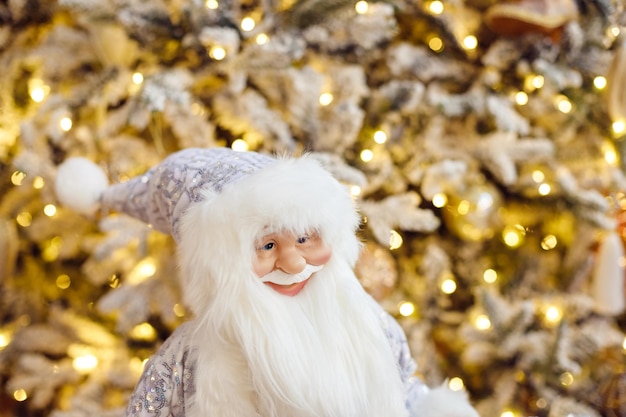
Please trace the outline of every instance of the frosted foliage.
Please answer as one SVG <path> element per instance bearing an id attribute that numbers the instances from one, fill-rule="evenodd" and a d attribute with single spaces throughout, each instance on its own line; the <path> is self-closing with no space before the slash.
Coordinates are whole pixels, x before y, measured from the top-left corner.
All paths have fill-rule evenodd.
<path id="1" fill-rule="evenodd" d="M 206 27 L 199 33 L 199 39 L 203 46 L 209 49 L 214 46 L 218 46 L 224 48 L 227 56 L 238 53 L 240 45 L 239 35 L 236 30 L 229 28 Z"/>
<path id="2" fill-rule="evenodd" d="M 399 194 L 385 199 L 379 202 L 365 201 L 360 204 L 362 210 L 368 219 L 368 226 L 372 231 L 378 242 L 384 245 L 388 245 L 390 240 L 390 231 L 396 228 L 413 231 L 428 232 L 435 229 L 440 225 L 439 220 L 431 210 L 423 209 L 419 209 L 420 196 L 416 193 L 411 192 L 403 194 Z"/>
<path id="3" fill-rule="evenodd" d="M 368 9 L 368 13 L 357 15 L 348 26 L 351 37 L 356 44 L 365 49 L 369 49 L 374 47 L 378 44 L 391 38 L 395 31 L 395 19 L 393 13 L 393 5 L 382 3 L 370 3 Z"/>
<path id="4" fill-rule="evenodd" d="M 506 98 L 495 96 L 488 96 L 486 102 L 487 111 L 493 115 L 497 128 L 502 131 L 510 131 L 515 132 L 521 135 L 528 135 L 530 132 L 530 127 L 528 121 L 518 113 L 513 107 L 512 101 Z"/>
<path id="5" fill-rule="evenodd" d="M 192 81 L 192 77 L 187 71 L 181 70 L 174 70 L 169 72 L 165 72 L 151 77 L 145 81 L 141 94 L 142 100 L 149 111 L 163 111 L 167 102 L 170 101 L 180 104 L 189 104 L 190 96 L 187 90 Z"/>
<path id="6" fill-rule="evenodd" d="M 582 403 L 570 398 L 559 397 L 554 399 L 551 405 L 548 417 L 602 417 L 597 411 Z"/>
<path id="7" fill-rule="evenodd" d="M 468 166 L 466 162 L 447 159 L 433 164 L 427 167 L 421 180 L 421 186 L 420 190 L 422 195 L 428 200 L 432 200 L 435 195 L 439 193 L 444 193 L 450 190 L 459 189 L 463 183 L 468 172 Z"/>
<path id="8" fill-rule="evenodd" d="M 366 186 L 367 182 L 367 177 L 363 172 L 347 164 L 344 159 L 333 153 L 315 152 L 310 154 L 311 156 L 322 163 L 325 168 L 335 176 L 338 180 L 347 184 L 358 186 L 362 188 Z"/>
<path id="9" fill-rule="evenodd" d="M 280 144 L 279 148 L 288 150 L 293 148 L 294 143 L 288 126 L 280 117 L 278 113 L 268 107 L 267 100 L 256 91 L 248 89 L 238 96 L 223 94 L 215 97 L 215 106 L 214 110 L 220 124 L 230 129 L 237 135 L 243 135 L 248 142 L 255 144 L 260 143 L 265 139 L 270 138 Z"/>

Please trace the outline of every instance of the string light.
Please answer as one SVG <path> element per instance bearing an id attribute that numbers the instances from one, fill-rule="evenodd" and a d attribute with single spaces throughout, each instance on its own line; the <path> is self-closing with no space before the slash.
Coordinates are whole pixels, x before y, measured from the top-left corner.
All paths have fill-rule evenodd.
<path id="1" fill-rule="evenodd" d="M 263 45 L 269 42 L 269 38 L 268 35 L 264 33 L 261 33 L 256 36 L 255 40 L 258 45 Z"/>
<path id="2" fill-rule="evenodd" d="M 21 402 L 25 401 L 28 397 L 27 392 L 23 389 L 18 389 L 13 392 L 13 397 L 16 401 Z"/>
<path id="3" fill-rule="evenodd" d="M 623 120 L 619 120 L 612 123 L 612 128 L 613 132 L 617 135 L 619 135 L 623 134 L 626 130 L 626 124 Z"/>
<path id="4" fill-rule="evenodd" d="M 450 379 L 448 383 L 448 387 L 453 391 L 461 391 L 464 389 L 465 385 L 463 380 L 459 377 L 454 377 Z"/>
<path id="5" fill-rule="evenodd" d="M 219 4 L 217 0 L 207 0 L 205 3 L 205 7 L 208 9 L 214 10 L 218 8 L 219 6 Z"/>
<path id="6" fill-rule="evenodd" d="M 70 130 L 71 130 L 73 124 L 72 120 L 68 117 L 63 117 L 59 122 L 59 126 L 61 129 L 62 130 L 66 132 Z"/>
<path id="7" fill-rule="evenodd" d="M 467 35 L 463 40 L 463 44 L 464 48 L 468 50 L 472 50 L 476 49 L 478 45 L 478 41 L 476 37 L 473 35 Z"/>
<path id="8" fill-rule="evenodd" d="M 542 240 L 541 245 L 542 249 L 546 251 L 554 249 L 557 245 L 558 244 L 558 240 L 555 235 L 550 234 L 545 236 Z"/>
<path id="9" fill-rule="evenodd" d="M 139 85 L 143 83 L 144 79 L 144 78 L 143 74 L 139 72 L 136 72 L 132 74 L 132 81 L 134 84 Z"/>
<path id="10" fill-rule="evenodd" d="M 332 94 L 330 93 L 322 93 L 319 98 L 319 101 L 320 105 L 325 106 L 327 106 L 332 103 L 332 102 L 334 98 Z"/>
<path id="11" fill-rule="evenodd" d="M 30 226 L 32 222 L 32 214 L 29 212 L 23 211 L 25 212 L 20 212 L 16 217 L 16 221 L 20 226 L 25 228 L 26 227 Z"/>
<path id="12" fill-rule="evenodd" d="M 80 374 L 88 374 L 98 366 L 98 358 L 92 354 L 86 354 L 79 356 L 75 357 L 72 363 L 74 369 Z"/>
<path id="13" fill-rule="evenodd" d="M 428 38 L 427 42 L 430 49 L 435 52 L 441 52 L 444 48 L 444 44 L 441 38 L 437 36 L 433 36 Z"/>
<path id="14" fill-rule="evenodd" d="M 444 207 L 447 203 L 448 199 L 446 195 L 442 193 L 438 193 L 433 196 L 432 201 L 433 205 L 438 208 L 440 208 Z"/>
<path id="15" fill-rule="evenodd" d="M 434 0 L 428 4 L 428 9 L 431 13 L 435 15 L 439 15 L 443 13 L 444 11 L 444 3 L 438 0 Z"/>
<path id="16" fill-rule="evenodd" d="M 218 61 L 223 60 L 226 56 L 226 51 L 223 47 L 219 46 L 214 46 L 210 49 L 209 54 L 209 56 L 214 59 Z"/>
<path id="17" fill-rule="evenodd" d="M 384 131 L 380 130 L 377 130 L 374 134 L 374 136 L 373 137 L 375 142 L 379 144 L 384 144 L 387 140 L 387 135 Z"/>
<path id="18" fill-rule="evenodd" d="M 360 157 L 363 162 L 370 162 L 373 158 L 373 153 L 372 151 L 368 149 L 361 150 Z"/>
<path id="19" fill-rule="evenodd" d="M 614 145 L 611 141 L 605 141 L 602 145 L 602 150 L 605 160 L 609 165 L 614 166 L 618 166 L 618 155 Z"/>
<path id="20" fill-rule="evenodd" d="M 557 95 L 554 103 L 556 108 L 560 111 L 565 114 L 567 114 L 571 112 L 573 108 L 573 106 L 571 102 L 566 96 L 562 95 Z"/>
<path id="21" fill-rule="evenodd" d="M 48 94 L 50 89 L 49 86 L 45 85 L 42 79 L 33 78 L 29 80 L 28 84 L 29 94 L 32 100 L 38 103 L 42 102 Z"/>
<path id="22" fill-rule="evenodd" d="M 247 151 L 249 150 L 249 146 L 247 142 L 242 139 L 237 139 L 232 143 L 231 147 L 234 151 L 243 152 Z"/>
<path id="23" fill-rule="evenodd" d="M 129 333 L 130 337 L 135 340 L 147 341 L 149 342 L 155 340 L 157 335 L 156 331 L 153 326 L 146 322 L 144 322 L 133 327 Z"/>
<path id="24" fill-rule="evenodd" d="M 448 278 L 443 281 L 440 286 L 441 291 L 445 294 L 451 294 L 455 292 L 457 288 L 457 285 L 454 279 Z"/>
<path id="25" fill-rule="evenodd" d="M 491 326 L 491 322 L 487 315 L 483 314 L 478 314 L 474 320 L 474 326 L 479 330 L 487 330 L 492 327 Z"/>
<path id="26" fill-rule="evenodd" d="M 607 85 L 607 81 L 606 77 L 602 76 L 596 76 L 593 81 L 593 84 L 595 88 L 599 90 L 603 90 Z"/>
<path id="27" fill-rule="evenodd" d="M 561 374 L 559 379 L 562 386 L 571 386 L 574 381 L 574 376 L 569 372 L 563 372 L 565 373 Z"/>
<path id="28" fill-rule="evenodd" d="M 389 244 L 389 248 L 390 250 L 394 250 L 399 248 L 402 246 L 403 242 L 402 236 L 396 231 L 391 229 L 390 233 Z"/>
<path id="29" fill-rule="evenodd" d="M 32 185 L 34 189 L 41 189 L 43 188 L 45 184 L 45 180 L 40 176 L 36 176 L 33 180 L 33 181 Z"/>
<path id="30" fill-rule="evenodd" d="M 498 277 L 498 275 L 496 271 L 492 269 L 488 268 L 490 269 L 486 269 L 483 273 L 483 280 L 487 283 L 491 284 L 496 282 Z"/>
<path id="31" fill-rule="evenodd" d="M 550 305 L 545 308 L 543 315 L 544 315 L 544 320 L 545 324 L 551 327 L 559 324 L 562 318 L 563 314 L 562 310 L 558 306 Z"/>
<path id="32" fill-rule="evenodd" d="M 11 340 L 11 336 L 9 332 L 7 331 L 0 331 L 0 350 L 3 349 L 10 344 Z M 625 342 L 626 344 L 626 339 Z"/>
<path id="33" fill-rule="evenodd" d="M 253 30 L 256 25 L 256 23 L 253 18 L 249 17 L 246 17 L 242 19 L 240 26 L 242 30 L 248 32 Z"/>
<path id="34" fill-rule="evenodd" d="M 136 285 L 144 281 L 152 276 L 156 273 L 156 265 L 154 259 L 150 257 L 147 257 L 140 261 L 135 267 L 129 274 L 127 278 L 127 282 L 132 285 Z"/>
<path id="35" fill-rule="evenodd" d="M 185 309 L 183 305 L 176 303 L 173 307 L 173 309 L 172 309 L 174 313 L 177 317 L 181 318 L 185 316 Z"/>
<path id="36" fill-rule="evenodd" d="M 43 211 L 45 215 L 49 217 L 53 217 L 57 213 L 57 209 L 55 205 L 51 204 L 48 204 L 44 206 Z"/>
<path id="37" fill-rule="evenodd" d="M 515 248 L 519 246 L 523 243 L 525 235 L 525 230 L 523 226 L 517 224 L 512 226 L 507 226 L 503 229 L 502 233 L 502 237 L 505 244 L 511 248 Z"/>
<path id="38" fill-rule="evenodd" d="M 56 281 L 56 285 L 58 288 L 63 290 L 69 288 L 71 284 L 71 278 L 66 274 L 62 274 L 57 277 Z"/>
<path id="39" fill-rule="evenodd" d="M 359 0 L 355 5 L 355 11 L 359 14 L 365 14 L 367 13 L 369 9 L 369 5 L 367 1 Z"/>
<path id="40" fill-rule="evenodd" d="M 62 243 L 62 239 L 58 236 L 56 236 L 46 242 L 43 250 L 41 256 L 44 261 L 51 262 L 55 261 L 57 259 L 60 252 L 60 248 Z"/>
<path id="41" fill-rule="evenodd" d="M 408 301 L 404 301 L 399 304 L 398 309 L 399 314 L 403 316 L 404 317 L 408 317 L 414 314 L 416 309 L 414 304 Z"/>
<path id="42" fill-rule="evenodd" d="M 361 194 L 362 190 L 360 186 L 356 185 L 352 185 L 350 188 L 350 192 L 353 197 L 357 197 Z"/>
<path id="43" fill-rule="evenodd" d="M 19 171 L 15 171 L 11 176 L 11 183 L 16 186 L 18 186 L 22 185 L 23 180 L 25 179 L 26 175 L 24 172 Z"/>
<path id="44" fill-rule="evenodd" d="M 538 193 L 543 196 L 549 195 L 551 191 L 551 187 L 549 184 L 545 183 L 538 185 Z"/>
<path id="45" fill-rule="evenodd" d="M 516 103 L 521 106 L 528 104 L 529 98 L 527 93 L 523 91 L 520 91 L 516 93 L 514 98 Z"/>

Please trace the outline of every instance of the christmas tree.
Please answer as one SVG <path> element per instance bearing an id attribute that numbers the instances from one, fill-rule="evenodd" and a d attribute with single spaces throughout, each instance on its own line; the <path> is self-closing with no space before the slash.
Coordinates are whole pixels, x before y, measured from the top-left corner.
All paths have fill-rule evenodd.
<path id="1" fill-rule="evenodd" d="M 366 243 L 357 269 L 364 286 L 405 328 L 425 382 L 466 389 L 482 416 L 616 417 L 626 415 L 626 334 L 623 243 L 626 203 L 623 155 L 626 130 L 626 11 L 621 0 L 426 0 L 378 2 L 356 1 L 108 0 L 11 1 L 0 3 L 0 194 L 0 381 L 0 416 L 121 416 L 145 360 L 189 314 L 181 303 L 172 239 L 116 212 L 84 217 L 58 204 L 53 187 L 58 164 L 70 156 L 85 156 L 105 169 L 111 182 L 120 182 L 144 172 L 175 150 L 192 147 L 225 147 L 269 153 L 312 153 L 351 189 L 363 215 L 362 240 Z"/>

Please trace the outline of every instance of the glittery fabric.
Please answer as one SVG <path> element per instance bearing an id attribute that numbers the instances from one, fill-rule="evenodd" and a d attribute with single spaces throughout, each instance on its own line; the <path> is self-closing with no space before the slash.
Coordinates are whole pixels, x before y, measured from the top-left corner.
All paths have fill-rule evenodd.
<path id="1" fill-rule="evenodd" d="M 219 194 L 226 185 L 242 178 L 270 164 L 275 159 L 253 152 L 237 152 L 227 148 L 190 148 L 172 154 L 142 176 L 136 177 L 126 182 L 113 185 L 104 192 L 101 201 L 102 207 L 124 213 L 141 220 L 158 230 L 172 235 L 179 241 L 177 226 L 181 215 L 190 204 L 201 199 L 200 191 L 207 188 Z"/>
<path id="2" fill-rule="evenodd" d="M 147 363 L 143 374 L 137 384 L 126 411 L 125 417 L 185 417 L 191 403 L 195 392 L 194 385 L 194 376 L 195 364 L 190 343 L 193 327 L 193 323 L 189 322 L 180 326 L 167 340 L 153 357 Z M 428 392 L 426 385 L 414 375 L 417 367 L 415 362 L 411 356 L 404 332 L 395 320 L 381 309 L 381 323 L 397 360 L 398 368 L 407 391 L 406 405 L 408 410 L 414 413 L 418 408 L 415 404 L 421 396 Z M 411 417 L 418 417 L 412 413 Z"/>

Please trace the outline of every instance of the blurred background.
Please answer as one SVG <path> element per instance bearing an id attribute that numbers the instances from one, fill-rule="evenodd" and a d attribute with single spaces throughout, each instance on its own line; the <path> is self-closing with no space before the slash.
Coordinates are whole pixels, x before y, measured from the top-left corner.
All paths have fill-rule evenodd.
<path id="1" fill-rule="evenodd" d="M 422 378 L 430 385 L 445 383 L 466 390 L 483 417 L 626 417 L 626 333 L 624 268 L 626 91 L 626 13 L 622 0 L 392 0 L 388 1 L 290 0 L 4 0 L 0 8 L 0 417 L 120 417 L 145 361 L 189 313 L 181 302 L 172 238 L 116 212 L 83 217 L 59 205 L 53 190 L 57 166 L 69 156 L 85 156 L 104 168 L 112 184 L 139 175 L 176 150 L 191 147 L 225 147 L 269 153 L 312 153 L 349 187 L 362 212 L 364 251 L 356 268 L 365 288 L 404 325 Z"/>

